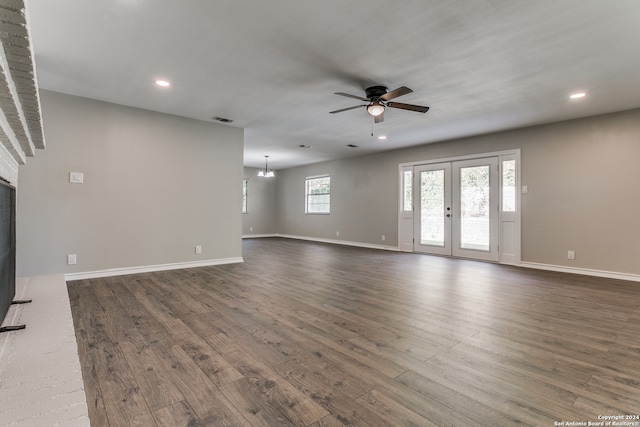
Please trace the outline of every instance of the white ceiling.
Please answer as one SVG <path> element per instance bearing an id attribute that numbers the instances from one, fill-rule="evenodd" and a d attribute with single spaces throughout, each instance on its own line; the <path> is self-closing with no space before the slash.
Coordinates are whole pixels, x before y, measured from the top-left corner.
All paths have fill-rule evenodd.
<path id="1" fill-rule="evenodd" d="M 208 121 L 215 115 L 234 120 L 231 126 L 245 128 L 245 166 L 261 167 L 266 154 L 275 169 L 508 129 L 640 107 L 640 0 L 253 0 L 30 0 L 27 4 L 39 85 L 45 89 Z M 415 91 L 395 101 L 431 106 L 427 114 L 387 109 L 384 123 L 373 125 L 375 135 L 388 135 L 386 142 L 371 136 L 372 120 L 363 108 L 332 115 L 329 111 L 356 105 L 360 102 L 333 94 L 340 91 L 363 96 L 365 87 L 375 84 L 393 89 L 404 84 Z M 152 83 L 157 77 L 172 81 L 172 86 L 163 90 Z M 583 100 L 568 100 L 569 94 L 579 91 L 588 92 Z M 299 148 L 299 144 L 312 145 L 310 149 Z"/>

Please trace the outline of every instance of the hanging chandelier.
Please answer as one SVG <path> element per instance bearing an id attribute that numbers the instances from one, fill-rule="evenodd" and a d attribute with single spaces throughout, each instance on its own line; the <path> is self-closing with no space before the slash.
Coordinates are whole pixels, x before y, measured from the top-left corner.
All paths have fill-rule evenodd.
<path id="1" fill-rule="evenodd" d="M 264 177 L 268 178 L 276 176 L 275 175 L 274 171 L 268 168 L 268 155 L 265 155 L 265 167 L 258 172 L 258 176 L 260 177 Z"/>

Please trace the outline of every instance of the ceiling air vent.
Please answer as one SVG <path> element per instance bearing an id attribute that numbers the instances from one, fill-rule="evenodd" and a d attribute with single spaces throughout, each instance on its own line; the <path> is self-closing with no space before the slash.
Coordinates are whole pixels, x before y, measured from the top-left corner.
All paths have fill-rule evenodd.
<path id="1" fill-rule="evenodd" d="M 348 144 L 347 147 L 354 148 L 358 148 L 358 146 L 353 144 Z"/>
<path id="2" fill-rule="evenodd" d="M 216 116 L 215 115 L 212 119 L 220 122 L 228 124 L 233 122 L 233 120 Z"/>

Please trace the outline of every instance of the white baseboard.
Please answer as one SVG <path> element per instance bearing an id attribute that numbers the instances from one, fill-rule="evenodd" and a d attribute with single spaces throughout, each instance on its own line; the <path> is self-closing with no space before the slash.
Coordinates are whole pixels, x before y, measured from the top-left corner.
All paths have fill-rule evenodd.
<path id="1" fill-rule="evenodd" d="M 226 264 L 244 262 L 242 257 L 228 258 L 189 262 L 145 266 L 121 268 L 103 270 L 86 272 L 72 273 L 65 274 L 65 280 L 67 281 L 88 279 L 124 275 L 150 272 L 171 270 L 191 268 Z"/>
<path id="2" fill-rule="evenodd" d="M 517 266 L 528 268 L 575 274 L 607 278 L 623 280 L 640 282 L 640 275 L 635 274 L 615 272 L 581 268 L 561 266 L 529 262 L 520 262 Z"/>
<path id="3" fill-rule="evenodd" d="M 278 235 L 277 233 L 273 233 L 271 234 L 252 234 L 242 235 L 242 237 L 243 239 L 248 238 L 263 238 L 274 237 L 278 237 Z"/>
<path id="4" fill-rule="evenodd" d="M 358 242 L 339 240 L 321 238 L 317 238 L 305 236 L 290 235 L 284 234 L 277 234 L 276 236 L 278 237 L 294 239 L 311 241 L 334 244 L 367 248 L 394 251 L 401 251 L 397 246 L 390 246 L 373 244 Z"/>

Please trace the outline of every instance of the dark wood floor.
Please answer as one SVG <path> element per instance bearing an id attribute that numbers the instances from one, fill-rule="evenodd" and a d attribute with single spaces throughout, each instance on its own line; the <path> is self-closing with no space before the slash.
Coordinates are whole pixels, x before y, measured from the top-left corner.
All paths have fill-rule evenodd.
<path id="1" fill-rule="evenodd" d="M 337 246 L 274 238 L 244 241 L 245 263 L 183 270 L 69 282 L 69 290 L 92 426 L 328 426 L 555 426 L 554 422 L 597 421 L 599 415 L 640 414 L 640 283 L 570 275 L 438 257 Z"/>

